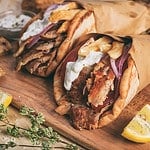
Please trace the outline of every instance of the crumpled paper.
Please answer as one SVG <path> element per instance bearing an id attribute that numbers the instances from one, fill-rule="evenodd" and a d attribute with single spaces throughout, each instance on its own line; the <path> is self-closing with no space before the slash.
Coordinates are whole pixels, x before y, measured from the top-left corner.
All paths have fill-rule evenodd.
<path id="1" fill-rule="evenodd" d="M 96 21 L 97 32 L 101 33 L 118 34 L 125 35 L 140 34 L 150 28 L 150 11 L 149 7 L 141 3 L 136 2 L 132 1 L 120 1 L 116 0 L 112 1 L 104 1 L 94 0 L 96 1 L 90 0 L 77 0 L 87 9 L 93 10 L 95 15 Z"/>
<path id="2" fill-rule="evenodd" d="M 140 84 L 138 90 L 138 92 L 143 89 L 143 88 L 149 84 L 150 84 L 150 58 L 149 60 L 150 52 L 150 36 L 148 35 L 134 35 L 132 36 L 133 42 L 132 47 L 130 51 L 130 53 L 135 62 L 137 69 L 139 77 Z"/>

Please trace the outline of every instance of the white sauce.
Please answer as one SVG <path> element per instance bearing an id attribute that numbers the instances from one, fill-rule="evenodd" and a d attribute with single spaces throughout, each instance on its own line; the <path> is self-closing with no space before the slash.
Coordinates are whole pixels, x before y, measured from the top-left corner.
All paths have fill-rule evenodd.
<path id="1" fill-rule="evenodd" d="M 32 36 L 36 35 L 43 31 L 44 29 L 45 28 L 52 23 L 49 21 L 49 17 L 53 10 L 54 9 L 54 10 L 59 9 L 63 6 L 61 5 L 57 5 L 57 8 L 55 8 L 50 9 L 50 7 L 46 10 L 43 16 L 43 19 L 41 20 L 39 19 L 35 21 L 31 24 L 29 26 L 25 33 L 22 35 L 21 40 L 22 41 L 26 40 L 27 39 Z"/>
<path id="2" fill-rule="evenodd" d="M 42 20 L 38 19 L 31 24 L 29 26 L 27 30 L 26 29 L 26 33 L 25 31 L 21 38 L 21 41 L 23 41 L 27 39 L 32 36 L 39 34 L 44 28 L 50 24 L 49 19 L 48 21 L 48 17 L 46 14 L 45 16 Z"/>
<path id="3" fill-rule="evenodd" d="M 66 66 L 66 69 L 64 81 L 64 86 L 66 90 L 70 90 L 71 88 L 72 82 L 76 79 L 77 79 L 80 73 L 80 71 L 84 68 L 82 67 L 89 66 L 90 66 L 94 64 L 99 62 L 103 55 L 103 53 L 102 52 L 98 52 L 92 51 L 85 57 L 78 56 L 78 58 L 76 62 L 68 62 Z"/>
<path id="4" fill-rule="evenodd" d="M 21 41 L 23 41 L 29 38 L 29 37 L 39 34 L 42 30 L 43 32 L 43 29 L 47 27 L 51 22 L 49 21 L 49 17 L 52 11 L 51 8 L 49 11 L 49 7 L 45 12 L 43 16 L 43 19 L 42 20 L 38 19 L 31 24 L 29 25 L 28 29 L 24 33 L 21 38 Z"/>
<path id="5" fill-rule="evenodd" d="M 0 20 L 0 27 L 4 28 L 8 28 L 12 29 L 16 28 L 20 28 L 24 27 L 27 22 L 32 18 L 26 15 L 22 14 L 18 16 L 13 15 L 15 14 L 10 14 L 6 16 L 1 19 Z"/>
<path id="6" fill-rule="evenodd" d="M 49 20 L 41 20 L 39 19 L 33 22 L 33 23 L 29 25 L 28 30 L 27 28 L 26 33 L 25 31 L 21 38 L 21 41 L 23 41 L 27 39 L 32 36 L 39 34 L 44 28 L 50 24 L 51 23 L 47 21 Z"/>

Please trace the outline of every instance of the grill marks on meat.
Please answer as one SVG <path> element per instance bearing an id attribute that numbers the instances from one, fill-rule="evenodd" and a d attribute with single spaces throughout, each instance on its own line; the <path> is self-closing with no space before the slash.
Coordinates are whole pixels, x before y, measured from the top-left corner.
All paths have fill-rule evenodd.
<path id="1" fill-rule="evenodd" d="M 74 102 L 74 104 L 71 109 L 71 113 L 70 113 L 73 123 L 74 127 L 78 129 L 94 129 L 98 128 L 98 122 L 101 115 L 112 106 L 113 103 L 112 100 L 114 85 L 115 76 L 111 68 L 108 60 L 102 59 L 104 60 L 98 63 L 93 67 L 85 67 L 81 72 L 79 76 L 73 83 L 71 90 L 67 92 L 68 100 L 69 98 L 73 104 Z"/>
<path id="2" fill-rule="evenodd" d="M 30 61 L 26 67 L 27 70 L 32 74 L 33 73 L 37 73 L 42 75 L 42 74 L 46 72 L 47 69 L 50 62 L 53 62 L 51 61 L 55 58 L 56 52 L 57 51 L 54 51 L 49 54 L 51 55 L 46 55 L 32 61 Z"/>
<path id="3" fill-rule="evenodd" d="M 50 51 L 54 46 L 54 42 L 50 41 L 52 42 L 49 42 L 43 43 L 36 47 L 35 50 L 43 51 L 45 53 L 49 53 Z"/>
<path id="4" fill-rule="evenodd" d="M 102 62 L 100 62 L 94 69 L 93 74 L 92 72 L 92 77 L 90 78 L 93 78 L 88 80 L 93 80 L 93 84 L 91 88 L 90 87 L 90 92 L 88 96 L 88 102 L 96 107 L 99 105 L 103 105 L 104 100 L 105 101 L 110 90 L 113 90 L 113 85 L 115 77 L 115 76 L 112 70 L 109 65 L 102 64 Z"/>
<path id="5" fill-rule="evenodd" d="M 23 58 L 24 59 L 20 59 L 17 66 L 17 70 L 20 70 L 22 66 L 26 65 L 27 63 L 35 59 L 39 58 L 43 56 L 43 52 L 39 51 L 38 53 L 34 53 L 34 51 L 30 51 L 30 52 L 24 55 Z"/>
<path id="6" fill-rule="evenodd" d="M 23 67 L 21 66 L 25 66 L 28 71 L 33 74 L 41 75 L 45 73 L 47 68 L 48 68 L 51 63 L 56 57 L 58 48 L 66 37 L 66 33 L 62 32 L 63 33 L 57 33 L 57 31 L 63 22 L 59 23 L 60 24 L 55 26 L 55 28 L 54 28 L 51 29 L 44 34 L 40 35 L 40 40 L 33 46 L 29 49 L 25 45 L 24 49 L 21 54 L 18 58 L 18 63 L 16 69 L 18 71 Z M 57 26 L 57 30 L 56 28 L 56 26 Z"/>

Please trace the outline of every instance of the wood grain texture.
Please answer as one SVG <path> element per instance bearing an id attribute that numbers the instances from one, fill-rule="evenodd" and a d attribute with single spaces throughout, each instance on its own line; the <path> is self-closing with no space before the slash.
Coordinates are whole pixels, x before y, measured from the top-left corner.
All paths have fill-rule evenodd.
<path id="1" fill-rule="evenodd" d="M 149 103 L 150 105 L 150 85 L 149 85 L 136 95 L 129 105 L 125 108 L 117 120 L 106 126 L 100 129 L 89 131 L 85 130 L 79 131 L 74 129 L 68 119 L 63 116 L 60 116 L 53 111 L 56 107 L 53 96 L 52 76 L 48 78 L 42 78 L 31 75 L 25 71 L 15 72 L 15 60 L 11 55 L 7 55 L 9 56 L 4 56 L 0 57 L 0 66 L 6 70 L 6 75 L 0 79 L 0 85 L 1 89 L 13 95 L 13 100 L 12 105 L 19 109 L 23 105 L 34 108 L 38 112 L 42 112 L 45 117 L 46 121 L 46 125 L 53 127 L 57 131 L 64 136 L 79 144 L 83 146 L 87 149 L 98 150 L 106 150 L 110 149 L 121 150 L 150 150 L 150 143 L 144 144 L 139 144 L 131 142 L 125 139 L 120 135 L 123 129 L 136 113 L 139 110 L 146 104 Z"/>

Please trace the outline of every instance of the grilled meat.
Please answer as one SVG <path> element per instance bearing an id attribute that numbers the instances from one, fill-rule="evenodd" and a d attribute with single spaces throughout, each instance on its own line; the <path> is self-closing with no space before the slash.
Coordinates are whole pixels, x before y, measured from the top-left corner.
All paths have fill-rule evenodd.
<path id="1" fill-rule="evenodd" d="M 71 116 L 73 120 L 73 124 L 75 128 L 80 129 L 84 128 L 87 129 L 93 129 L 97 128 L 99 118 L 102 114 L 104 112 L 110 108 L 113 102 L 110 96 L 112 96 L 115 76 L 110 66 L 109 61 L 104 59 L 105 60 L 98 63 L 93 67 L 94 66 L 88 67 L 84 67 L 79 76 L 73 83 L 70 91 L 67 92 L 67 95 L 71 102 L 76 104 L 72 106 L 71 111 Z"/>
<path id="2" fill-rule="evenodd" d="M 85 129 L 96 129 L 98 125 L 98 121 L 100 116 L 100 113 L 93 113 L 95 112 L 91 109 L 87 107 L 80 105 L 76 105 L 74 106 L 73 106 L 71 110 L 71 114 L 73 125 L 75 128 L 80 130 L 84 128 Z"/>
<path id="3" fill-rule="evenodd" d="M 68 96 L 72 103 L 79 104 L 85 103 L 85 99 L 88 97 L 84 94 L 84 87 L 86 83 L 87 78 L 91 75 L 90 74 L 92 67 L 84 67 L 84 69 L 80 72 L 79 76 L 73 83 L 70 91 L 67 92 L 67 96 Z"/>
<path id="4" fill-rule="evenodd" d="M 103 103 L 106 99 L 108 95 L 108 94 L 112 89 L 113 91 L 113 87 L 115 76 L 112 70 L 109 65 L 102 64 L 102 62 L 98 63 L 100 64 L 97 64 L 91 76 L 92 77 L 88 79 L 89 81 L 87 81 L 88 87 L 90 92 L 89 93 L 88 98 L 88 102 L 96 107 L 99 105 L 103 105 Z M 93 83 L 92 84 L 90 83 L 91 87 L 90 89 L 89 86 L 89 82 L 90 82 L 92 81 L 90 80 L 93 80 Z"/>

